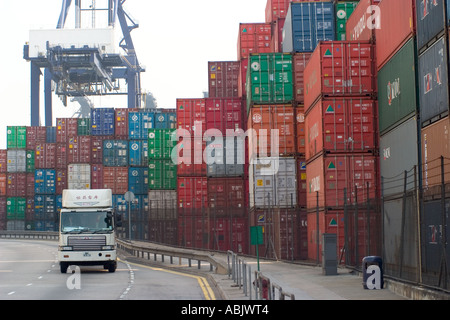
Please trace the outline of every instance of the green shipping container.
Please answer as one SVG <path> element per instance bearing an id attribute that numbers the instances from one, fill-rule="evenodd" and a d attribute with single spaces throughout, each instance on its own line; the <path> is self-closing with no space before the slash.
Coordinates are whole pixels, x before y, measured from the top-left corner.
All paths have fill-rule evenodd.
<path id="1" fill-rule="evenodd" d="M 293 80 L 293 61 L 291 53 L 262 53 L 258 54 L 250 54 L 247 72 L 247 109 L 249 109 L 253 103 L 263 104 L 276 103 L 286 103 L 290 102 L 294 99 Z"/>
<path id="2" fill-rule="evenodd" d="M 415 38 L 412 38 L 378 71 L 378 93 L 379 115 L 379 129 L 381 134 L 395 127 L 414 114 L 418 110 L 416 92 L 418 85 L 416 79 L 416 70 L 415 66 L 417 61 L 416 44 Z"/>
<path id="3" fill-rule="evenodd" d="M 35 171 L 35 151 L 33 150 L 27 150 L 26 153 L 26 172 L 29 173 L 34 173 Z"/>
<path id="4" fill-rule="evenodd" d="M 79 137 L 80 136 L 86 136 L 90 135 L 90 127 L 91 129 L 90 123 L 90 119 L 88 118 L 80 118 L 79 120 L 78 118 L 77 128 Z"/>
<path id="5" fill-rule="evenodd" d="M 27 133 L 26 126 L 7 126 L 7 148 L 16 149 L 14 148 L 25 149 L 26 147 L 26 139 Z"/>
<path id="6" fill-rule="evenodd" d="M 177 165 L 170 160 L 149 160 L 149 168 L 148 172 L 149 190 L 176 190 L 177 186 Z"/>
<path id="7" fill-rule="evenodd" d="M 7 219 L 10 220 L 24 220 L 25 218 L 26 204 L 26 199 L 21 197 L 10 197 L 8 198 L 7 199 Z"/>
<path id="8" fill-rule="evenodd" d="M 342 2 L 338 2 L 336 5 L 336 40 L 343 41 L 347 40 L 346 39 L 346 27 L 347 21 L 353 12 L 357 5 L 358 5 L 359 1 L 346 1 Z"/>
<path id="9" fill-rule="evenodd" d="M 176 146 L 177 142 L 176 140 L 172 141 L 172 135 L 176 135 L 176 129 L 149 129 L 148 140 L 148 158 L 154 160 L 158 159 L 163 160 L 170 160 L 172 151 L 175 146 Z"/>

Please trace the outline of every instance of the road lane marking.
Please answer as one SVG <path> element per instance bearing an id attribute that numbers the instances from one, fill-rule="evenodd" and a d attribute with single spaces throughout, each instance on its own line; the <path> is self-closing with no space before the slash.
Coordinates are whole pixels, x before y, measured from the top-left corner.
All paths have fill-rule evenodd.
<path id="1" fill-rule="evenodd" d="M 123 262 L 127 264 L 133 265 L 149 269 L 156 271 L 161 271 L 174 274 L 188 277 L 193 278 L 197 280 L 206 300 L 216 300 L 215 294 L 210 286 L 207 281 L 206 278 L 199 276 L 183 273 L 170 270 L 161 268 L 148 266 L 130 262 L 125 262 L 119 259 L 118 260 Z"/>

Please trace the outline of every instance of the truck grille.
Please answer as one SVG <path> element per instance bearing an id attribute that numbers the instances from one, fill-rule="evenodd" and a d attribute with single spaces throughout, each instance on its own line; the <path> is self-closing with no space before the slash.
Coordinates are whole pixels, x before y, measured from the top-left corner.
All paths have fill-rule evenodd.
<path id="1" fill-rule="evenodd" d="M 72 246 L 74 251 L 100 251 L 102 247 L 102 246 L 106 245 L 106 237 L 104 236 L 76 236 L 78 237 L 70 236 L 72 237 L 68 237 L 68 246 Z"/>

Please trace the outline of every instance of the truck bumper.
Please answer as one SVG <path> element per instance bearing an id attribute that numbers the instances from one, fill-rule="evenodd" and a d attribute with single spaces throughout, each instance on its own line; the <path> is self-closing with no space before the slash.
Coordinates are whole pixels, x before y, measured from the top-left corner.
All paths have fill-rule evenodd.
<path id="1" fill-rule="evenodd" d="M 115 249 L 108 251 L 58 251 L 58 259 L 60 263 L 63 263 L 79 265 L 100 265 L 106 263 L 104 262 L 109 262 L 116 261 L 117 258 Z"/>

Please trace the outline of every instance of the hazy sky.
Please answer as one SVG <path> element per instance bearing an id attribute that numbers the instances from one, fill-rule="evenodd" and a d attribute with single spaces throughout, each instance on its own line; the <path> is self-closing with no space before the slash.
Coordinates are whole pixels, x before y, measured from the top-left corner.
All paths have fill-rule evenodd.
<path id="1" fill-rule="evenodd" d="M 203 92 L 208 90 L 207 61 L 237 61 L 237 43 L 239 23 L 265 22 L 265 9 L 267 0 L 229 0 L 225 1 L 211 0 L 174 0 L 168 1 L 158 0 L 127 0 L 124 4 L 125 11 L 139 24 L 139 28 L 131 32 L 139 60 L 146 70 L 142 75 L 142 90 L 152 92 L 157 101 L 159 107 L 174 108 L 177 98 L 201 98 Z M 34 0 L 12 1 L 0 0 L 0 26 L 2 42 L 0 56 L 2 62 L 0 84 L 0 103 L 3 113 L 0 119 L 0 149 L 6 149 L 6 126 L 11 125 L 31 126 L 30 113 L 30 63 L 23 59 L 23 46 L 29 39 L 29 29 L 56 29 L 63 0 L 48 0 L 38 1 Z M 53 118 L 62 117 L 71 117 L 79 108 L 79 103 L 70 103 L 68 107 L 64 107 L 57 96 L 53 94 Z M 100 98 L 91 99 L 96 107 L 127 107 L 125 96 L 118 99 Z M 74 5 L 73 3 L 66 24 L 66 28 L 74 28 Z M 41 76 L 41 121 L 44 126 L 43 78 Z M 104 1 L 96 0 L 98 7 L 102 7 Z M 83 0 L 83 4 L 89 4 L 93 0 Z M 97 24 L 102 22 L 98 16 Z"/>

